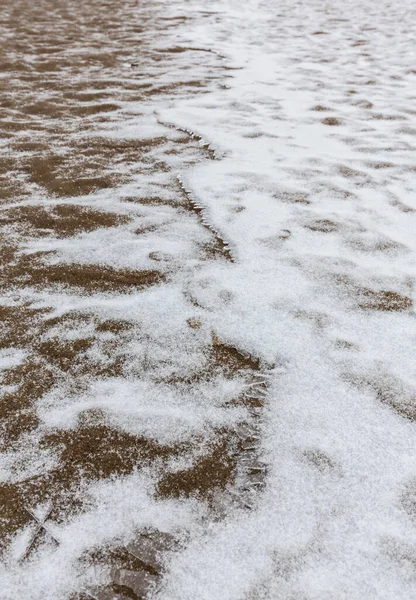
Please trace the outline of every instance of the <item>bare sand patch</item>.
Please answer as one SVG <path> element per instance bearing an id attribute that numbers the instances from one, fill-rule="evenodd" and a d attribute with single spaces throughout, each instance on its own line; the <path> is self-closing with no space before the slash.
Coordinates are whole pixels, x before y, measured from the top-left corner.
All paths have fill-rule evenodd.
<path id="1" fill-rule="evenodd" d="M 30 234 L 34 235 L 43 236 L 50 235 L 51 232 L 58 237 L 68 237 L 83 232 L 93 231 L 98 228 L 102 228 L 115 227 L 129 222 L 129 217 L 115 213 L 101 211 L 87 207 L 71 204 L 61 204 L 54 206 L 48 207 L 36 205 L 30 206 L 18 206 L 4 211 L 0 220 L 0 224 L 17 224 L 20 226 L 27 226 Z"/>

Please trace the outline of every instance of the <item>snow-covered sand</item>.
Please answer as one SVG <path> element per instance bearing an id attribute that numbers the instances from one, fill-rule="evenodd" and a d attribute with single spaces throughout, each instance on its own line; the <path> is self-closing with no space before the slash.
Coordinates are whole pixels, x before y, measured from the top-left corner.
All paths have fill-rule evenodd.
<path id="1" fill-rule="evenodd" d="M 165 18 L 181 18 L 152 49 L 162 55 L 173 48 L 171 67 L 154 72 L 164 85 L 183 80 L 184 72 L 205 82 L 203 92 L 156 96 L 149 103 L 126 102 L 122 113 L 98 133 L 127 140 L 166 136 L 173 149 L 179 136 L 192 132 L 196 148 L 183 158 L 158 149 L 170 172 L 142 174 L 115 190 L 77 197 L 73 202 L 113 210 L 134 219 L 128 225 L 82 233 L 76 238 L 36 238 L 26 243 L 25 252 L 55 251 L 51 263 L 104 264 L 117 268 L 150 269 L 156 263 L 148 256 L 153 250 L 168 276 L 164 284 L 122 296 L 95 294 L 93 298 L 60 291 L 26 290 L 25 295 L 38 306 L 54 307 L 54 316 L 88 308 L 109 318 L 130 318 L 138 331 L 128 343 L 132 373 L 95 382 L 75 398 L 55 388 L 38 401 L 37 412 L 44 429 L 74 429 L 81 410 L 103 410 L 112 425 L 163 444 L 184 443 L 199 435 L 209 444 L 209 431 L 232 427 L 251 418 L 244 407 L 228 404 L 246 385 L 243 377 L 218 377 L 177 392 L 164 383 L 173 375 L 192 373 L 204 364 L 204 348 L 213 332 L 223 343 L 259 360 L 268 383 L 267 396 L 258 427 L 262 460 L 267 466 L 266 486 L 256 493 L 249 510 L 230 504 L 221 519 L 213 517 L 203 501 L 154 498 L 158 467 L 90 485 L 91 508 L 71 520 L 50 525 L 60 547 L 48 547 L 29 562 L 18 562 L 29 531 L 15 538 L 3 571 L 0 598 L 66 599 L 73 590 L 98 583 L 105 572 L 81 569 L 77 560 L 87 549 L 114 539 L 128 540 L 130 533 L 145 526 L 182 534 L 181 549 L 168 557 L 164 577 L 153 595 L 159 600 L 398 600 L 416 598 L 416 374 L 415 370 L 416 146 L 415 8 L 413 2 L 340 0 L 216 2 L 188 1 L 163 6 Z M 6 451 L 0 463 L 4 482 L 49 468 L 54 455 L 33 453 L 22 445 L 15 457 Z M 151 196 L 156 188 L 173 202 L 183 191 L 201 213 L 179 213 L 171 206 L 134 205 L 123 198 Z M 203 260 L 194 252 L 197 244 L 214 236 L 222 245 L 222 259 Z M 22 350 L 1 354 L 2 369 L 25 359 Z M 145 353 L 150 367 L 135 369 L 134 357 Z M 189 329 L 185 319 L 198 318 L 203 326 Z M 137 226 L 150 228 L 143 238 L 133 234 Z M 180 182 L 175 193 L 168 191 L 174 180 Z M 19 462 L 20 476 L 11 468 Z"/>

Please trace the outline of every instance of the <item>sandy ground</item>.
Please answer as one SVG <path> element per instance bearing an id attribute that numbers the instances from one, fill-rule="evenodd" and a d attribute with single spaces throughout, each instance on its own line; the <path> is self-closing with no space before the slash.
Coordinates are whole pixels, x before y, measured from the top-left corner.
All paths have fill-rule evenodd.
<path id="1" fill-rule="evenodd" d="M 0 598 L 95 600 L 155 597 L 166 600 L 349 599 L 413 597 L 416 559 L 415 496 L 416 415 L 414 358 L 415 202 L 415 73 L 412 63 L 412 5 L 335 3 L 216 2 L 210 7 L 189 3 L 42 0 L 35 4 L 20 0 L 1 5 L 1 234 L 1 373 L 0 546 L 4 584 Z"/>
<path id="2" fill-rule="evenodd" d="M 206 80 L 187 73 L 189 61 L 182 58 L 185 47 L 157 48 L 187 18 L 163 16 L 163 6 L 153 2 L 143 7 L 132 1 L 116 8 L 112 2 L 58 2 L 51 0 L 42 3 L 12 2 L 2 7 L 2 113 L 3 153 L 1 161 L 2 199 L 2 329 L 3 392 L 1 409 L 2 449 L 7 475 L 1 485 L 1 543 L 6 562 L 21 566 L 33 562 L 38 552 L 52 552 L 61 545 L 53 525 L 67 523 L 91 506 L 88 490 L 95 482 L 154 468 L 158 482 L 153 493 L 156 498 L 198 498 L 216 512 L 217 494 L 236 482 L 239 458 L 247 445 L 253 484 L 262 485 L 264 468 L 258 465 L 254 436 L 256 426 L 246 407 L 262 408 L 265 384 L 258 361 L 217 339 L 212 331 L 201 323 L 197 303 L 189 299 L 180 322 L 175 348 L 153 329 L 158 310 L 141 331 L 141 314 L 128 306 L 142 290 L 156 286 L 161 297 L 182 284 L 181 270 L 196 269 L 202 261 L 232 261 L 228 247 L 213 229 L 202 222 L 202 211 L 177 179 L 178 170 L 216 156 L 194 133 L 159 123 L 154 111 L 173 97 L 205 92 Z M 111 382 L 118 388 L 122 381 L 155 386 L 165 394 L 194 395 L 200 386 L 221 386 L 237 377 L 239 381 L 219 402 L 242 408 L 238 421 L 246 430 L 236 431 L 225 418 L 213 416 L 213 422 L 189 424 L 190 433 L 158 442 L 152 429 L 153 414 L 144 415 L 145 431 L 133 433 L 119 423 L 111 423 L 105 411 L 92 405 L 76 411 L 75 422 L 58 428 L 39 417 L 39 402 L 46 398 L 69 399 L 70 404 L 89 392 L 91 384 Z M 177 546 L 183 533 L 176 535 L 136 523 L 132 528 L 129 548 L 121 538 L 98 544 L 95 536 L 77 550 L 77 568 L 91 564 L 105 585 L 103 589 L 74 580 L 66 590 L 48 592 L 64 596 L 85 589 L 86 597 L 140 597 L 157 584 L 163 566 L 158 554 Z M 110 262 L 126 251 L 117 244 L 129 236 L 130 253 L 137 250 L 143 269 Z M 81 247 L 95 231 L 101 234 L 92 242 L 96 250 L 107 245 L 108 256 L 92 256 Z M 54 246 L 62 240 L 69 252 L 81 249 L 79 260 L 63 260 Z M 159 251 L 157 242 L 160 229 L 168 244 L 174 252 Z M 191 368 L 171 353 L 193 353 Z M 190 236 L 189 248 L 175 247 L 175 237 Z M 241 394 L 241 382 L 259 391 L 248 398 Z M 201 69 L 218 67 L 208 53 Z M 182 468 L 168 469 L 173 459 L 181 457 Z M 133 123 L 133 134 L 119 135 L 125 125 Z M 237 502 L 248 502 L 249 488 Z M 159 347 L 168 342 L 163 357 Z M 134 400 L 140 405 L 140 388 Z M 158 301 L 150 296 L 144 304 Z"/>

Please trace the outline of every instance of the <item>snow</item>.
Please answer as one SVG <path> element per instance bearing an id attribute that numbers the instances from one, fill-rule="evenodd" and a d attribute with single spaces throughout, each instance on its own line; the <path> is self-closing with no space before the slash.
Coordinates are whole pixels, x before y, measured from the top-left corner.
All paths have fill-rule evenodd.
<path id="1" fill-rule="evenodd" d="M 63 403 L 53 397 L 45 396 L 39 406 L 39 413 L 48 427 L 58 427 L 62 430 L 75 428 L 78 414 L 87 409 L 100 409 L 105 411 L 111 424 L 120 427 L 125 431 L 152 439 L 166 445 L 190 440 L 206 427 L 217 428 L 231 426 L 245 417 L 245 411 L 239 408 L 232 410 L 221 407 L 240 393 L 243 386 L 242 382 L 215 382 L 215 385 L 207 383 L 195 386 L 189 395 L 175 394 L 165 385 L 153 386 L 143 381 L 135 384 L 116 378 L 99 382 L 89 390 L 86 397 L 81 396 L 76 400 L 67 397 Z"/>
<path id="2" fill-rule="evenodd" d="M 163 174 L 138 174 L 134 182 L 75 201 L 110 210 L 118 201 L 117 210 L 133 217 L 128 225 L 78 235 L 76 239 L 38 239 L 28 242 L 24 251 L 56 250 L 53 261 L 102 264 L 138 269 L 155 268 L 149 250 L 165 255 L 169 279 L 165 285 L 123 295 L 97 294 L 87 298 L 68 293 L 30 292 L 31 302 L 54 307 L 54 316 L 70 309 L 92 309 L 108 318 L 129 318 L 141 331 L 129 347 L 133 367 L 145 352 L 152 372 L 164 378 L 204 365 L 203 347 L 213 331 L 225 342 L 260 359 L 272 378 L 261 426 L 261 449 L 268 466 L 267 485 L 251 511 L 233 510 L 221 522 L 208 519 L 203 502 L 154 500 L 155 472 L 140 473 L 90 486 L 91 509 L 73 521 L 54 526 L 61 546 L 53 553 L 40 553 L 27 567 L 19 563 L 0 571 L 4 599 L 22 597 L 28 600 L 66 598 L 79 580 L 74 561 L 89 547 L 116 538 L 126 540 L 143 525 L 188 532 L 187 544 L 171 558 L 156 600 L 333 600 L 396 600 L 415 597 L 416 520 L 405 511 L 401 500 L 407 485 L 416 477 L 416 422 L 380 399 L 377 389 L 388 386 L 402 407 L 415 402 L 415 363 L 416 321 L 413 307 L 403 311 L 363 309 L 365 290 L 392 291 L 415 302 L 415 96 L 414 47 L 416 14 L 413 1 L 313 0 L 295 3 L 282 0 L 213 1 L 208 8 L 199 0 L 168 3 L 166 14 L 188 16 L 158 48 L 180 46 L 216 51 L 174 54 L 180 68 L 163 77 L 183 78 L 185 66 L 210 79 L 207 93 L 154 98 L 151 112 L 121 121 L 104 134 L 132 140 L 165 135 L 173 145 L 178 132 L 165 124 L 198 134 L 215 151 L 217 159 L 194 161 L 185 166 L 171 157 L 171 167 L 200 207 L 209 226 L 229 244 L 234 262 L 195 259 L 195 247 L 210 236 L 192 213 L 178 216 L 171 207 L 133 205 L 122 200 L 127 196 L 170 195 Z M 227 382 L 221 377 L 182 393 L 173 392 L 143 371 L 139 380 L 115 378 L 97 382 L 77 399 L 56 390 L 39 402 L 38 413 L 44 428 L 74 428 L 79 413 L 88 408 L 104 408 L 112 425 L 168 445 L 219 427 L 236 425 L 246 417 L 244 410 L 225 406 L 242 389 L 244 381 Z M 2 352 L 1 366 L 24 359 L 20 352 L 14 356 Z M 189 331 L 186 318 L 201 317 L 203 328 Z M 141 237 L 133 233 L 142 223 L 158 227 Z M 103 576 L 90 570 L 82 575 L 85 586 Z M 7 472 L 10 456 L 1 458 L 0 475 Z M 39 469 L 39 457 L 31 457 L 26 468 Z M 17 539 L 11 553 L 18 555 L 23 542 Z"/>
<path id="3" fill-rule="evenodd" d="M 193 283 L 193 295 L 211 312 L 220 335 L 270 362 L 281 356 L 286 371 L 275 378 L 262 435 L 270 470 L 267 489 L 256 511 L 211 528 L 205 538 L 195 540 L 173 563 L 161 598 L 309 598 L 386 598 L 414 597 L 414 572 L 405 552 L 415 552 L 416 529 L 399 502 L 406 484 L 415 477 L 415 425 L 381 404 L 369 390 L 353 388 L 344 378 L 352 370 L 364 377 L 379 377 L 389 372 L 414 391 L 415 381 L 414 357 L 415 327 L 414 313 L 363 312 L 338 276 L 364 287 L 393 290 L 414 297 L 415 252 L 414 215 L 413 141 L 403 135 L 403 127 L 414 119 L 411 104 L 414 94 L 414 75 L 410 70 L 414 29 L 410 22 L 411 3 L 309 2 L 305 3 L 231 2 L 209 6 L 219 17 L 187 32 L 188 40 L 216 48 L 238 67 L 216 103 L 212 96 L 195 98 L 161 113 L 163 119 L 186 126 L 209 140 L 226 155 L 220 162 L 200 164 L 186 173 L 184 181 L 235 250 L 237 264 L 206 269 Z M 305 460 L 305 452 L 312 447 L 330 458 L 333 465 L 322 472 Z M 326 234 L 304 228 L 315 219 L 328 219 L 338 226 Z M 357 56 L 351 41 L 364 37 L 368 56 Z M 391 252 L 373 251 L 379 239 L 393 242 Z M 351 341 L 355 349 L 335 349 L 337 338 Z M 339 119 L 340 126 L 329 126 L 319 122 L 328 115 Z M 359 106 L 369 100 L 383 120 Z M 359 171 L 351 177 L 340 177 L 340 166 Z M 311 204 L 287 203 L 284 198 L 297 196 Z M 231 300 L 222 304 L 218 296 L 226 289 Z M 330 107 L 328 112 L 310 110 L 319 103 Z M 395 199 L 410 206 L 407 212 L 399 211 Z M 376 79 L 374 87 L 363 85 L 363 79 Z M 353 87 L 357 92 L 350 101 L 346 91 Z M 320 28 L 328 35 L 311 37 Z M 245 207 L 242 212 L 231 212 L 235 205 Z M 388 164 L 375 170 L 373 164 Z M 345 22 L 330 21 L 342 16 Z"/>

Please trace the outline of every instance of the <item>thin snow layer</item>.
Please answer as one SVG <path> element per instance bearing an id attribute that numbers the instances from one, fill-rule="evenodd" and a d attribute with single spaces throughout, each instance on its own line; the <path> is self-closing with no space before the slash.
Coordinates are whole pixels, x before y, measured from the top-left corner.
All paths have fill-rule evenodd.
<path id="1" fill-rule="evenodd" d="M 224 155 L 221 160 L 198 165 L 183 174 L 184 184 L 204 207 L 208 219 L 233 248 L 236 264 L 208 265 L 192 280 L 192 294 L 210 314 L 217 331 L 225 339 L 276 367 L 264 428 L 264 450 L 270 469 L 267 489 L 256 510 L 211 527 L 204 537 L 195 539 L 174 561 L 159 597 L 164 600 L 266 598 L 345 599 L 415 597 L 416 523 L 401 501 L 407 486 L 416 475 L 415 384 L 414 351 L 416 328 L 413 308 L 415 275 L 415 133 L 414 8 L 412 2 L 312 2 L 302 3 L 261 1 L 212 3 L 209 17 L 195 19 L 185 42 L 211 48 L 228 57 L 229 75 L 223 92 L 189 99 L 161 113 L 162 120 L 194 130 Z M 402 298 L 402 311 L 375 298 Z M 193 17 L 204 9 L 191 2 L 187 9 Z"/>
<path id="2" fill-rule="evenodd" d="M 155 502 L 152 496 L 153 489 L 150 477 L 134 474 L 127 478 L 93 486 L 89 491 L 91 498 L 91 509 L 64 526 L 56 525 L 48 526 L 48 530 L 60 543 L 58 548 L 41 553 L 25 568 L 23 578 L 19 560 L 34 530 L 28 527 L 24 535 L 16 539 L 10 553 L 17 561 L 10 561 L 9 568 L 2 573 L 2 598 L 22 597 L 27 598 L 62 598 L 70 596 L 74 591 L 74 582 L 79 582 L 79 567 L 77 560 L 81 554 L 91 549 L 91 538 L 100 545 L 114 540 L 123 541 L 129 540 L 132 530 L 151 526 L 166 531 L 194 522 L 197 527 L 198 508 L 191 502 L 182 504 L 169 501 Z M 88 584 L 95 584 L 103 575 L 97 567 L 90 566 L 83 575 L 83 583 L 88 590 Z M 47 517 L 48 507 L 41 514 L 37 515 L 41 522 Z"/>
<path id="3" fill-rule="evenodd" d="M 232 510 L 223 521 L 212 521 L 203 502 L 155 499 L 158 468 L 88 485 L 89 509 L 73 519 L 47 526 L 60 546 L 40 551 L 27 562 L 20 561 L 33 532 L 30 525 L 16 536 L 0 572 L 0 599 L 55 600 L 106 580 L 107 574 L 87 565 L 80 576 L 79 559 L 91 548 L 117 540 L 127 544 L 143 527 L 187 534 L 184 549 L 172 555 L 161 588 L 154 593 L 158 600 L 333 600 L 396 600 L 415 597 L 416 522 L 403 497 L 416 475 L 415 374 L 413 353 L 416 331 L 413 306 L 415 271 L 415 75 L 413 61 L 416 16 L 411 2 L 341 0 L 297 3 L 286 1 L 210 2 L 170 2 L 165 14 L 179 24 L 165 33 L 159 48 L 187 48 L 142 75 L 144 82 L 168 86 L 192 76 L 205 82 L 204 93 L 155 96 L 148 104 L 126 102 L 111 124 L 93 132 L 114 139 L 143 140 L 165 135 L 167 148 L 174 151 L 179 131 L 194 133 L 214 156 L 185 157 L 154 149 L 155 156 L 167 165 L 156 173 L 142 163 L 126 185 L 70 199 L 71 203 L 117 212 L 131 219 L 118 227 L 84 232 L 72 237 L 36 237 L 27 240 L 23 252 L 54 251 L 49 263 L 95 264 L 132 269 L 161 268 L 167 281 L 141 291 L 84 295 L 68 290 L 24 290 L 32 306 L 53 308 L 45 320 L 74 311 L 91 312 L 105 319 L 127 319 L 137 329 L 125 346 L 132 377 L 98 379 L 77 396 L 55 387 L 36 404 L 40 427 L 19 449 L 1 455 L 0 473 L 3 483 L 47 472 L 55 463 L 54 451 L 34 452 L 31 445 L 44 431 L 75 429 L 79 414 L 90 409 L 102 410 L 113 427 L 166 444 L 184 443 L 199 436 L 207 444 L 214 429 L 234 426 L 246 418 L 245 410 L 227 405 L 240 393 L 244 382 L 220 377 L 177 392 L 163 383 L 173 376 L 184 378 L 204 367 L 212 331 L 223 342 L 259 358 L 272 378 L 261 429 L 263 458 L 268 463 L 267 486 L 250 510 Z M 214 233 L 228 244 L 234 261 L 201 259 L 199 249 Z M 205 228 L 192 211 L 174 212 L 184 199 L 175 176 L 202 210 Z M 18 364 L 26 358 L 19 349 L 0 354 L 1 369 Z M 49 200 L 36 188 L 28 204 L 47 205 Z M 199 318 L 202 327 L 190 330 L 187 319 Z M 156 205 L 139 203 L 150 196 L 161 201 Z M 65 331 L 68 338 L 89 333 Z"/>
<path id="4" fill-rule="evenodd" d="M 105 410 L 110 422 L 128 432 L 138 435 L 142 435 L 165 444 L 171 444 L 186 440 L 195 436 L 205 427 L 221 427 L 232 426 L 247 415 L 240 409 L 221 408 L 228 402 L 232 401 L 241 392 L 242 384 L 221 381 L 209 384 L 196 385 L 189 395 L 175 394 L 167 386 L 150 384 L 144 381 L 134 384 L 122 378 L 115 378 L 99 382 L 89 390 L 87 395 L 76 400 L 66 398 L 60 402 L 52 396 L 44 398 L 39 407 L 39 413 L 47 426 L 68 429 L 76 426 L 77 417 L 83 410 L 94 409 Z"/>

